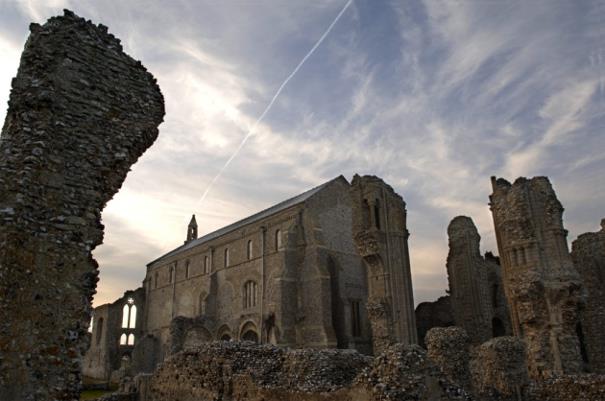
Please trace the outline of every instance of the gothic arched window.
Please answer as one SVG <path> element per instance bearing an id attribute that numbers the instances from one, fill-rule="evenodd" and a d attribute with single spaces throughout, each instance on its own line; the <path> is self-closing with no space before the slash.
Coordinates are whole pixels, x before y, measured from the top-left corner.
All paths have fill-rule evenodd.
<path id="1" fill-rule="evenodd" d="M 134 298 L 128 298 L 127 304 L 124 305 L 123 309 L 122 324 L 122 328 L 134 329 L 136 325 L 136 319 L 137 309 L 134 303 Z"/>
<path id="2" fill-rule="evenodd" d="M 279 250 L 282 246 L 282 237 L 281 230 L 277 229 L 275 233 L 275 246 L 276 250 Z"/>
<path id="3" fill-rule="evenodd" d="M 133 335 L 132 333 L 128 335 L 127 345 L 132 346 L 134 345 L 135 339 L 134 333 Z"/>
<path id="4" fill-rule="evenodd" d="M 120 338 L 120 345 L 127 345 L 127 337 L 125 333 L 123 333 Z"/>

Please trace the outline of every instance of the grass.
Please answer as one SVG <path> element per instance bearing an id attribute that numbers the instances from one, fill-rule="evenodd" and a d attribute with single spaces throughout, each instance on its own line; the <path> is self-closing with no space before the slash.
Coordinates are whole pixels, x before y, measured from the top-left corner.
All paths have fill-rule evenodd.
<path id="1" fill-rule="evenodd" d="M 81 393 L 80 400 L 82 401 L 87 400 L 91 400 L 99 397 L 105 394 L 111 393 L 111 390 L 86 390 Z"/>

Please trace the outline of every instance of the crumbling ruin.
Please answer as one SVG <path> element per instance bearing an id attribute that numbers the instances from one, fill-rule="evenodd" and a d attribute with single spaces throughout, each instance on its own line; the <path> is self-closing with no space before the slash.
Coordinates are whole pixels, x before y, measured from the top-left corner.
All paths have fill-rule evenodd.
<path id="1" fill-rule="evenodd" d="M 51 18 L 45 25 L 32 24 L 16 77 L 13 81 L 8 111 L 0 140 L 0 305 L 0 400 L 74 400 L 79 398 L 81 361 L 88 346 L 87 330 L 90 319 L 90 305 L 97 281 L 97 265 L 90 252 L 102 242 L 101 210 L 121 186 L 130 167 L 155 140 L 164 115 L 163 97 L 155 80 L 140 63 L 125 54 L 119 41 L 103 25 L 96 26 L 66 10 L 64 16 Z"/>
<path id="2" fill-rule="evenodd" d="M 353 350 L 334 350 L 300 349 L 296 350 L 268 345 L 255 345 L 251 343 L 213 342 L 178 353 L 166 360 L 149 381 L 146 401 L 244 400 L 249 401 L 313 401 L 317 400 L 334 401 L 422 400 L 426 401 L 471 400 L 470 396 L 458 386 L 447 379 L 443 373 L 428 359 L 424 350 L 417 346 L 398 345 L 386 348 L 384 353 L 375 358 L 362 355 Z"/>
<path id="3" fill-rule="evenodd" d="M 472 343 L 479 344 L 493 337 L 501 336 L 511 332 L 500 277 L 500 266 L 491 258 L 483 258 L 480 253 L 480 236 L 471 218 L 464 216 L 458 216 L 453 219 L 448 226 L 449 250 L 447 261 L 447 267 L 449 287 L 452 309 L 456 325 L 465 329 L 469 336 Z"/>
<path id="4" fill-rule="evenodd" d="M 351 185 L 353 212 L 353 233 L 357 249 L 366 264 L 368 289 L 368 315 L 371 325 L 374 354 L 378 354 L 391 344 L 398 342 L 406 344 L 416 344 L 417 340 L 408 245 L 409 234 L 406 225 L 406 215 L 405 202 L 394 190 L 378 177 L 354 175 Z"/>
<path id="5" fill-rule="evenodd" d="M 451 304 L 450 296 L 443 296 L 432 302 L 423 302 L 418 305 L 415 310 L 416 321 L 418 340 L 419 345 L 426 347 L 424 340 L 426 334 L 431 328 L 438 327 L 447 327 L 455 325 Z"/>
<path id="6" fill-rule="evenodd" d="M 571 254 L 575 267 L 579 273 L 587 293 L 586 303 L 580 314 L 580 321 L 576 328 L 577 334 L 581 341 L 581 350 L 584 361 L 592 372 L 605 374 L 605 280 L 605 218 L 601 222 L 601 231 L 594 233 L 583 233 L 572 244 L 572 250 Z"/>
<path id="7" fill-rule="evenodd" d="M 492 177 L 493 192 L 490 197 L 490 206 L 492 211 L 499 252 L 502 261 L 504 286 L 509 308 L 514 334 L 524 339 L 527 345 L 528 368 L 531 378 L 538 379 L 556 374 L 579 373 L 583 367 L 576 327 L 578 320 L 578 308 L 582 301 L 582 288 L 580 278 L 573 265 L 566 241 L 567 231 L 563 228 L 562 217 L 563 209 L 547 177 L 519 178 L 512 185 L 505 180 Z"/>

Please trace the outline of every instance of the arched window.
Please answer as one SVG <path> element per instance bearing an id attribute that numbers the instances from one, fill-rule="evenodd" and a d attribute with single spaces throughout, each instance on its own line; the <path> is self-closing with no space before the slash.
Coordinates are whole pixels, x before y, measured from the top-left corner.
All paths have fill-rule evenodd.
<path id="1" fill-rule="evenodd" d="M 129 319 L 130 307 L 128 304 L 125 304 L 123 308 L 122 324 L 122 328 L 128 328 L 129 323 Z"/>
<path id="2" fill-rule="evenodd" d="M 120 338 L 120 345 L 127 345 L 127 337 L 125 333 L 123 333 Z"/>
<path id="3" fill-rule="evenodd" d="M 127 304 L 124 305 L 123 309 L 122 324 L 122 328 L 134 329 L 136 325 L 136 319 L 137 309 L 134 303 L 134 298 L 128 298 Z"/>
<path id="4" fill-rule="evenodd" d="M 103 318 L 99 318 L 97 322 L 96 333 L 96 344 L 99 345 L 102 337 L 103 331 Z"/>
<path id="5" fill-rule="evenodd" d="M 135 337 L 132 333 L 128 335 L 127 345 L 132 346 L 133 346 L 135 342 Z"/>
<path id="6" fill-rule="evenodd" d="M 208 256 L 205 256 L 204 259 L 203 266 L 203 270 L 204 274 L 208 274 L 209 272 L 209 260 Z"/>
<path id="7" fill-rule="evenodd" d="M 257 302 L 257 286 L 256 282 L 252 281 L 247 281 L 244 286 L 243 301 L 243 305 L 244 309 L 249 308 L 256 306 Z"/>
<path id="8" fill-rule="evenodd" d="M 189 272 L 190 262 L 188 259 L 185 263 L 185 274 L 186 278 L 189 278 Z"/>
<path id="9" fill-rule="evenodd" d="M 376 199 L 376 203 L 374 205 L 374 213 L 376 228 L 380 230 L 381 228 L 380 209 L 379 205 L 379 201 L 380 200 Z"/>
<path id="10" fill-rule="evenodd" d="M 173 282 L 174 267 L 171 265 L 169 268 L 169 275 L 168 282 L 171 283 Z"/>
<path id="11" fill-rule="evenodd" d="M 224 251 L 224 266 L 227 267 L 229 266 L 229 250 L 227 247 Z"/>
<path id="12" fill-rule="evenodd" d="M 282 246 L 282 237 L 281 230 L 277 229 L 275 233 L 275 246 L 276 250 L 279 250 Z"/>
<path id="13" fill-rule="evenodd" d="M 252 240 L 249 240 L 247 244 L 247 258 L 248 260 L 252 259 L 253 255 L 253 244 Z"/>

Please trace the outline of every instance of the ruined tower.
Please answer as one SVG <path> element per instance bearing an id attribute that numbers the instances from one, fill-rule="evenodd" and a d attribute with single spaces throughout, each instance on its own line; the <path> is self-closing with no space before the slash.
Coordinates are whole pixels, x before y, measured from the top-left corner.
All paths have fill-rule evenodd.
<path id="1" fill-rule="evenodd" d="M 505 334 L 508 321 L 506 314 L 498 313 L 501 305 L 505 303 L 502 297 L 501 285 L 499 281 L 499 265 L 491 259 L 487 260 L 480 254 L 480 236 L 471 218 L 464 216 L 459 216 L 454 218 L 448 226 L 449 250 L 447 261 L 447 269 L 452 308 L 456 325 L 465 329 L 469 336 L 472 343 L 479 344 L 493 337 Z"/>
<path id="2" fill-rule="evenodd" d="M 89 344 L 88 328 L 91 316 L 91 303 L 98 278 L 97 265 L 90 252 L 102 242 L 101 210 L 119 189 L 132 165 L 155 140 L 164 114 L 163 98 L 155 79 L 141 64 L 124 53 L 119 40 L 107 32 L 107 27 L 93 24 L 66 10 L 64 16 L 53 17 L 45 25 L 32 24 L 16 76 L 13 80 L 8 109 L 0 140 L 0 291 L 0 397 L 1 401 L 26 400 L 79 400 L 82 357 Z"/>
<path id="3" fill-rule="evenodd" d="M 519 178 L 512 185 L 505 180 L 492 177 L 493 192 L 490 196 L 490 202 L 498 245 L 503 267 L 503 278 L 506 296 L 508 300 L 514 334 L 525 339 L 527 345 L 528 369 L 533 378 L 545 377 L 557 373 L 575 373 L 581 370 L 582 362 L 576 328 L 578 317 L 578 307 L 582 300 L 582 288 L 580 278 L 573 265 L 566 241 L 567 231 L 563 228 L 562 217 L 563 209 L 547 177 Z"/>
<path id="4" fill-rule="evenodd" d="M 354 175 L 351 186 L 353 214 L 353 233 L 356 246 L 366 265 L 368 284 L 368 314 L 372 328 L 374 353 L 378 354 L 391 343 L 399 342 L 408 344 L 417 343 L 417 339 L 408 246 L 408 232 L 406 226 L 406 215 L 405 202 L 393 189 L 378 177 Z"/>
<path id="5" fill-rule="evenodd" d="M 196 221 L 195 214 L 193 214 L 191 219 L 188 225 L 187 232 L 185 243 L 187 243 L 198 238 L 198 226 Z"/>
<path id="6" fill-rule="evenodd" d="M 583 356 L 592 372 L 605 374 L 605 326 L 605 219 L 602 219 L 600 231 L 581 234 L 572 244 L 572 257 L 575 267 L 579 273 L 587 293 L 586 303 L 580 315 L 580 323 L 577 327 L 578 336 L 581 341 Z"/>

